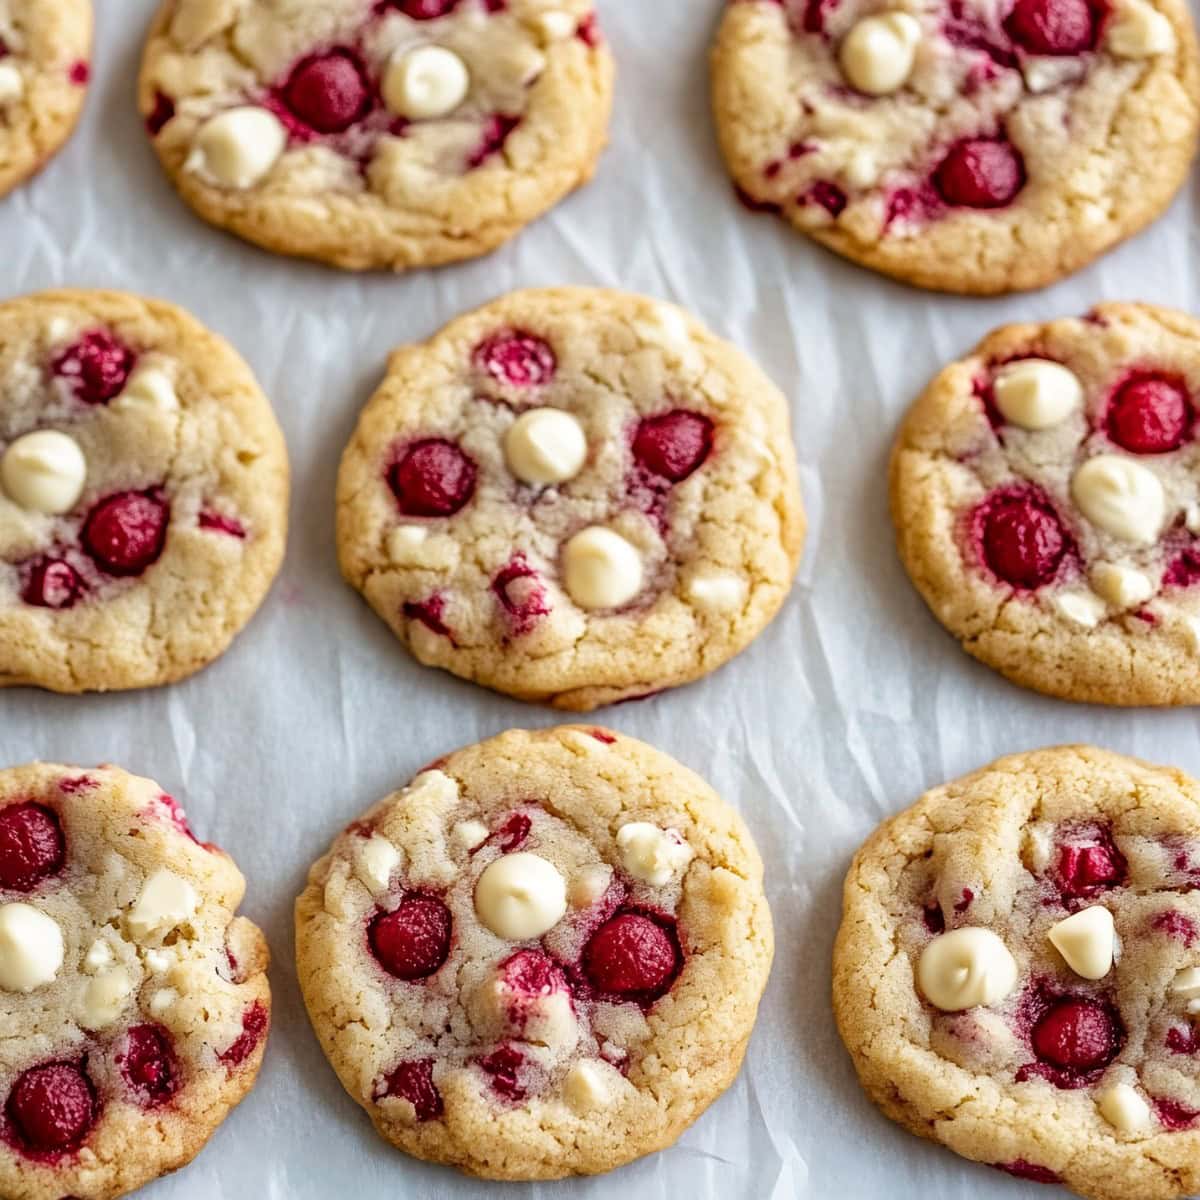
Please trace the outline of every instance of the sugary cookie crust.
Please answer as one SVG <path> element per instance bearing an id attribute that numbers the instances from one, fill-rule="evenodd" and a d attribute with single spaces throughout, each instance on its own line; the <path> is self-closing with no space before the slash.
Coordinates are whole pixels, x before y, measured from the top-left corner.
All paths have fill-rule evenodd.
<path id="1" fill-rule="evenodd" d="M 278 0 L 166 0 L 151 27 L 141 70 L 138 102 L 159 157 L 182 197 L 206 220 L 277 253 L 315 258 L 346 269 L 388 268 L 398 271 L 474 257 L 492 251 L 591 177 L 607 137 L 615 69 L 589 0 L 457 0 L 409 0 L 409 8 L 428 12 L 449 8 L 445 16 L 412 19 L 396 4 L 364 0 L 315 0 L 300 4 Z M 283 119 L 288 145 L 263 179 L 246 188 L 219 187 L 194 168 L 196 134 L 212 116 L 243 105 L 263 106 Z M 421 45 L 436 45 L 456 52 L 469 71 L 470 88 L 464 101 L 448 115 L 408 122 L 387 110 L 385 77 L 392 54 Z M 366 111 L 340 129 L 316 130 L 287 107 L 287 84 L 299 66 L 331 51 L 354 61 Z"/>
<path id="2" fill-rule="evenodd" d="M 343 457 L 338 486 L 338 544 L 343 573 L 418 658 L 517 697 L 580 711 L 701 678 L 744 648 L 772 618 L 786 597 L 800 554 L 804 525 L 786 400 L 757 367 L 678 308 L 640 297 L 589 288 L 515 292 L 452 323 L 425 344 L 397 350 Z M 520 484 L 506 462 L 505 441 L 516 415 L 547 407 L 574 414 L 586 434 L 589 455 L 579 475 L 562 485 L 539 488 Z M 563 568 L 564 548 L 580 529 L 609 527 L 635 547 L 644 564 L 644 583 L 630 603 L 585 611 L 569 596 Z M 389 481 L 391 467 L 413 444 L 448 439 L 470 463 L 469 497 L 448 517 L 406 515 Z M 680 414 L 712 435 L 706 456 L 677 482 L 642 473 L 631 448 L 642 420 Z M 514 578 L 524 592 L 507 591 Z"/>
<path id="3" fill-rule="evenodd" d="M 1146 305 L 1103 304 L 1084 317 L 1004 327 L 987 336 L 970 355 L 942 371 L 912 408 L 898 435 L 891 466 L 891 500 L 900 554 L 910 575 L 933 612 L 970 653 L 1023 686 L 1068 699 L 1122 705 L 1192 704 L 1200 700 L 1200 598 L 1191 567 L 1200 516 L 1193 399 L 1200 394 L 1200 322 L 1183 314 Z M 1041 496 L 1065 537 L 1060 564 L 1033 588 L 1015 587 L 994 575 L 981 551 L 976 516 L 995 498 L 1009 494 Z M 1148 472 L 1162 484 L 1163 518 L 1150 544 L 1136 544 L 1097 525 L 1082 514 L 1072 492 L 1080 465 L 1105 456 Z M 998 369 L 1033 356 L 1069 367 L 1083 386 L 1083 407 L 1048 429 L 1029 432 L 1004 421 L 990 397 Z M 1125 386 L 1143 380 L 1164 380 L 1186 397 L 1180 447 L 1162 454 L 1130 453 L 1112 440 L 1110 415 Z M 1146 581 L 1127 603 L 1112 603 L 1095 593 L 1109 564 Z"/>
<path id="4" fill-rule="evenodd" d="M 1077 54 L 1030 55 L 1010 34 L 1008 0 L 900 0 L 885 10 L 861 0 L 832 4 L 818 0 L 733 0 L 726 12 L 713 54 L 715 112 L 722 148 L 737 185 L 754 207 L 775 208 L 796 227 L 847 258 L 918 286 L 963 293 L 990 294 L 1040 287 L 1076 270 L 1159 215 L 1186 178 L 1200 124 L 1200 60 L 1189 10 L 1183 0 L 1116 0 L 1102 9 L 1088 0 L 1096 45 Z M 878 12 L 906 12 L 920 23 L 914 67 L 902 88 L 882 96 L 865 96 L 846 83 L 836 52 L 858 20 Z M 940 160 L 955 147 L 979 138 L 1007 140 L 1023 162 L 1024 183 L 1011 202 L 986 209 L 947 205 L 935 179 Z M 1053 0 L 1027 0 L 1053 12 Z"/>
<path id="5" fill-rule="evenodd" d="M 61 516 L 32 511 L 0 491 L 0 685 L 32 684 L 64 692 L 144 687 L 183 678 L 221 654 L 258 608 L 281 564 L 286 533 L 288 466 L 283 437 L 268 402 L 246 364 L 228 344 L 174 305 L 115 292 L 59 291 L 28 296 L 0 305 L 0 376 L 5 382 L 5 402 L 0 408 L 0 455 L 19 437 L 39 428 L 63 431 L 80 445 L 87 463 L 86 485 L 77 502 Z M 109 499 L 123 494 L 170 505 L 164 545 L 143 569 L 117 574 L 90 555 L 86 546 L 89 517 Z M 37 577 L 48 563 L 74 577 L 74 593 L 62 598 L 43 595 Z"/>
<path id="6" fill-rule="evenodd" d="M 81 113 L 90 72 L 93 20 L 92 0 L 0 0 L 0 197 L 7 193 L 43 166 L 68 139 Z"/>
<path id="7" fill-rule="evenodd" d="M 491 1179 L 546 1179 L 605 1171 L 672 1143 L 731 1082 L 740 1066 L 772 958 L 773 940 L 759 857 L 740 818 L 691 772 L 644 744 L 599 728 L 564 727 L 536 733 L 514 731 L 448 756 L 354 823 L 313 868 L 296 908 L 299 979 L 316 1033 L 348 1093 L 366 1109 L 381 1135 L 406 1152 Z M 613 911 L 647 913 L 675 938 L 684 958 L 661 998 L 607 999 L 593 992 L 582 963 Z M 571 908 L 540 940 L 504 941 L 481 924 L 473 902 L 477 878 L 495 860 L 531 852 L 548 860 L 564 876 Z M 368 931 L 378 911 L 391 911 L 413 894 L 444 901 L 453 919 L 446 964 L 425 978 L 404 983 L 386 973 L 373 955 Z M 486 1003 L 492 971 L 522 957 L 542 962 L 556 986 L 536 1024 L 498 1039 Z M 630 824 L 642 835 L 664 831 L 671 845 L 655 883 L 639 882 L 626 868 L 644 873 L 648 860 L 631 856 Z M 424 1068 L 424 1088 L 410 1089 L 421 1107 L 395 1093 L 397 1077 Z"/>
<path id="8" fill-rule="evenodd" d="M 926 794 L 915 806 L 880 827 L 859 851 L 846 878 L 843 921 L 835 946 L 833 996 L 839 1028 L 866 1091 L 887 1115 L 918 1135 L 941 1142 L 961 1155 L 1034 1181 L 1059 1182 L 1093 1200 L 1172 1200 L 1200 1189 L 1200 1065 L 1194 1043 L 1196 1014 L 1182 992 L 1179 974 L 1196 964 L 1200 950 L 1200 903 L 1195 892 L 1200 864 L 1200 786 L 1185 774 L 1088 747 L 1065 747 L 1009 757 Z M 915 975 L 923 951 L 942 931 L 980 927 L 998 934 L 1018 965 L 1016 988 L 996 1004 L 941 1013 L 921 997 Z M 1088 1004 L 1114 1039 L 1082 1073 L 1059 1071 L 1034 1050 L 1030 1022 L 1063 997 Z M 1098 906 L 1115 917 L 1116 963 L 1103 979 L 1092 983 L 1073 972 L 1046 937 L 1066 915 Z M 1106 1097 L 1118 1084 L 1142 1124 L 1119 1130 Z"/>
<path id="9" fill-rule="evenodd" d="M 0 902 L 28 904 L 53 919 L 61 931 L 65 951 L 57 979 L 27 994 L 0 990 L 4 1034 L 0 1038 L 0 1193 L 26 1200 L 112 1200 L 188 1163 L 253 1084 L 262 1060 L 269 1017 L 268 950 L 259 928 L 237 913 L 245 882 L 231 859 L 218 848 L 196 842 L 178 805 L 155 784 L 114 767 L 85 769 L 36 764 L 0 771 Z M 18 1079 L 48 1064 L 67 1064 L 90 1080 L 94 1121 L 81 1138 L 51 1152 L 26 1143 L 13 1100 Z M 62 860 L 39 878 L 13 876 L 9 858 L 22 841 L 5 816 L 31 804 L 61 832 Z M 154 924 L 155 908 L 144 903 L 147 882 L 164 870 L 188 888 L 195 903 Z M 120 980 L 116 1003 L 101 1016 L 89 1013 L 89 991 L 100 977 L 115 974 Z M 156 1046 L 167 1055 L 148 1062 L 132 1049 L 140 1032 L 143 1047 Z"/>

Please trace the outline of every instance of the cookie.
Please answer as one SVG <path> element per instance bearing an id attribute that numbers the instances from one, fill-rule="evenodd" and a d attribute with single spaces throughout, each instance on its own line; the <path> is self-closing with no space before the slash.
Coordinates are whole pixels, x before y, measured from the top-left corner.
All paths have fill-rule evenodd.
<path id="1" fill-rule="evenodd" d="M 298 976 L 314 1029 L 342 1084 L 386 1139 L 407 1153 L 487 1178 L 532 1180 L 604 1172 L 673 1143 L 730 1084 L 739 1070 L 772 959 L 773 937 L 758 854 L 740 817 L 694 774 L 644 743 L 599 728 L 565 727 L 537 732 L 512 731 L 439 760 L 344 831 L 312 869 L 296 908 Z"/>
<path id="2" fill-rule="evenodd" d="M 1181 0 L 1003 0 L 901 0 L 884 10 L 862 0 L 734 0 L 725 13 L 713 57 L 715 115 L 725 159 L 748 204 L 777 212 L 820 243 L 869 268 L 922 287 L 961 293 L 994 294 L 1044 286 L 1083 266 L 1160 215 L 1186 178 L 1200 125 L 1200 61 L 1188 6 Z"/>
<path id="3" fill-rule="evenodd" d="M 589 0 L 166 0 L 150 30 L 139 83 L 139 107 L 160 161 L 184 199 L 206 220 L 276 253 L 308 257 L 349 269 L 388 268 L 398 271 L 476 257 L 497 248 L 591 177 L 607 137 L 615 67 Z"/>
<path id="4" fill-rule="evenodd" d="M 113 1200 L 189 1162 L 253 1085 L 261 1063 L 270 1013 L 267 946 L 258 927 L 236 913 L 245 884 L 232 860 L 217 847 L 197 842 L 178 803 L 154 783 L 109 766 L 92 770 L 36 764 L 0 771 L 0 1100 L 0 1194 L 22 1200 Z"/>
<path id="5" fill-rule="evenodd" d="M 924 795 L 913 807 L 881 826 L 857 853 L 845 884 L 843 921 L 835 947 L 833 996 L 839 1028 L 866 1091 L 891 1119 L 961 1155 L 1030 1180 L 1061 1183 L 1091 1200 L 1175 1200 L 1200 1188 L 1200 784 L 1182 773 L 1089 747 L 1061 747 L 1009 757 Z"/>
<path id="6" fill-rule="evenodd" d="M 713 670 L 744 648 L 772 618 L 786 597 L 799 557 L 805 528 L 785 398 L 749 360 L 676 307 L 616 292 L 578 288 L 517 292 L 455 321 L 427 343 L 397 350 L 343 457 L 338 486 L 338 544 L 343 573 L 419 660 L 517 697 L 579 711 L 688 682 Z"/>
<path id="7" fill-rule="evenodd" d="M 280 566 L 287 531 L 288 465 L 284 440 L 270 407 L 246 364 L 229 345 L 174 305 L 115 292 L 60 291 L 32 295 L 0 305 L 0 685 L 31 684 L 63 692 L 144 687 L 182 679 L 221 654 L 258 608 Z"/>
<path id="8" fill-rule="evenodd" d="M 70 137 L 82 110 L 90 74 L 93 21 L 92 0 L 0 0 L 0 197 L 42 168 Z"/>

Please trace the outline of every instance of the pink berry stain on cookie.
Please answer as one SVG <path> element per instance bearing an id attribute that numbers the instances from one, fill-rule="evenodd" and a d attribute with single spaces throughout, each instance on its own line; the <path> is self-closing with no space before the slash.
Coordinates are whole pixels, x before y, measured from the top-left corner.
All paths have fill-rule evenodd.
<path id="1" fill-rule="evenodd" d="M 538 571 L 528 564 L 523 555 L 517 554 L 497 575 L 493 581 L 492 588 L 505 612 L 511 620 L 514 634 L 527 634 L 542 617 L 549 615 L 551 606 L 544 583 Z"/>
<path id="2" fill-rule="evenodd" d="M 1070 537 L 1049 498 L 1038 489 L 1015 487 L 993 493 L 971 514 L 970 525 L 978 557 L 997 579 L 1018 589 L 1033 591 L 1055 580 L 1071 546 Z"/>
<path id="3" fill-rule="evenodd" d="M 405 448 L 388 472 L 388 482 L 402 513 L 407 516 L 437 518 L 452 516 L 464 508 L 474 494 L 477 472 L 474 462 L 453 442 L 439 438 L 430 438 L 413 443 Z"/>
<path id="4" fill-rule="evenodd" d="M 218 1055 L 221 1062 L 231 1071 L 243 1065 L 253 1054 L 265 1037 L 269 1026 L 269 1012 L 262 1003 L 256 1001 L 243 1012 L 241 1033 L 227 1048 Z"/>
<path id="5" fill-rule="evenodd" d="M 81 532 L 82 546 L 100 569 L 110 575 L 126 577 L 142 575 L 161 556 L 166 540 L 170 511 L 168 502 L 157 491 L 145 492 L 124 492 L 109 496 L 96 504 L 85 519 Z"/>
<path id="6" fill-rule="evenodd" d="M 45 880 L 60 873 L 65 865 L 66 851 L 65 840 L 59 818 L 48 808 L 32 800 L 9 805 L 0 811 L 0 889 L 26 893 L 31 891 Z"/>
<path id="7" fill-rule="evenodd" d="M 146 1024 L 133 1027 L 128 1031 L 124 1048 L 115 1058 L 127 1086 L 138 1102 L 146 1107 L 155 1107 L 169 1101 L 179 1089 L 181 1083 L 178 1064 L 172 1049 L 170 1036 L 166 1030 L 156 1025 Z"/>
<path id="8" fill-rule="evenodd" d="M 408 982 L 424 980 L 439 971 L 449 955 L 452 932 L 452 917 L 445 904 L 435 896 L 413 894 L 403 898 L 395 909 L 377 914 L 369 926 L 368 936 L 371 952 L 384 970 L 396 978 Z"/>
<path id="9" fill-rule="evenodd" d="M 248 536 L 244 525 L 234 517 L 211 510 L 204 510 L 198 516 L 198 527 L 216 533 L 220 533 L 239 540 L 243 540 Z"/>
<path id="10" fill-rule="evenodd" d="M 5 1108 L 10 1128 L 10 1142 L 29 1156 L 50 1161 L 77 1150 L 95 1123 L 98 1113 L 96 1092 L 83 1063 L 53 1062 L 28 1069 L 18 1077 L 9 1094 Z"/>
<path id="11" fill-rule="evenodd" d="M 120 394 L 135 366 L 136 356 L 132 349 L 109 331 L 99 329 L 86 332 L 74 343 L 59 353 L 50 364 L 54 376 L 64 381 L 73 395 L 82 402 L 93 405 L 106 404 Z"/>

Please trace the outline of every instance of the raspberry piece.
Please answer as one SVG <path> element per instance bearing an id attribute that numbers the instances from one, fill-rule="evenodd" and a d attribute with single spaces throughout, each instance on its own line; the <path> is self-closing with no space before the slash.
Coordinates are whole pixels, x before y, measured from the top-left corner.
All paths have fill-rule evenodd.
<path id="1" fill-rule="evenodd" d="M 31 1068 L 18 1078 L 9 1095 L 6 1107 L 9 1118 L 27 1146 L 36 1152 L 60 1152 L 76 1148 L 94 1124 L 96 1116 L 96 1095 L 90 1080 L 79 1065 L 57 1062 Z"/>
<path id="2" fill-rule="evenodd" d="M 422 1122 L 440 1117 L 444 1111 L 442 1098 L 433 1081 L 434 1059 L 423 1059 L 400 1063 L 385 1079 L 383 1089 L 375 1095 L 377 1099 L 392 1096 L 408 1100 L 414 1107 L 417 1121 Z"/>
<path id="3" fill-rule="evenodd" d="M 626 911 L 615 916 L 599 928 L 586 945 L 582 959 L 583 972 L 597 992 L 620 999 L 650 1003 L 666 994 L 682 967 L 682 954 L 675 932 L 660 921 L 639 913 Z"/>
<path id="4" fill-rule="evenodd" d="M 962 141 L 953 146 L 934 172 L 934 184 L 946 203 L 955 206 L 983 209 L 999 208 L 1009 204 L 1023 187 L 1026 180 L 1023 162 L 1014 147 L 1005 140 L 977 138 Z"/>
<path id="5" fill-rule="evenodd" d="M 1018 0 L 1004 25 L 1015 41 L 1031 54 L 1042 55 L 1075 55 L 1093 48 L 1096 41 L 1096 14 L 1087 0 Z"/>
<path id="6" fill-rule="evenodd" d="M 126 1050 L 116 1059 L 127 1085 L 146 1106 L 153 1106 L 163 1103 L 176 1093 L 180 1083 L 178 1068 L 168 1035 L 165 1030 L 155 1025 L 146 1024 L 129 1029 Z"/>
<path id="7" fill-rule="evenodd" d="M 557 371 L 557 359 L 551 346 L 543 339 L 527 332 L 510 330 L 497 333 L 480 344 L 474 352 L 473 360 L 476 367 L 492 377 L 496 382 L 519 388 L 537 387 L 549 383 Z"/>
<path id="8" fill-rule="evenodd" d="M 1075 997 L 1066 997 L 1054 1003 L 1034 1025 L 1031 1038 L 1034 1051 L 1041 1060 L 1070 1073 L 1085 1074 L 1103 1067 L 1116 1056 L 1122 1040 L 1120 1026 L 1114 1015 L 1107 1006 L 1092 1000 Z"/>
<path id="9" fill-rule="evenodd" d="M 24 602 L 32 606 L 59 610 L 71 608 L 82 594 L 83 584 L 78 574 L 70 564 L 61 559 L 45 558 L 36 562 L 30 569 L 27 580 L 21 594 Z"/>
<path id="10" fill-rule="evenodd" d="M 1032 590 L 1044 585 L 1054 578 L 1069 548 L 1069 538 L 1050 501 L 1040 492 L 1030 489 L 993 493 L 977 509 L 973 519 L 982 560 L 999 579 L 1015 587 Z"/>
<path id="11" fill-rule="evenodd" d="M 67 381 L 77 399 L 90 404 L 105 404 L 122 391 L 136 361 L 136 356 L 129 347 L 106 330 L 94 330 L 84 334 L 73 344 L 60 353 L 51 364 L 51 370 L 57 376 Z"/>
<path id="12" fill-rule="evenodd" d="M 638 464 L 651 474 L 674 483 L 682 482 L 698 469 L 711 454 L 713 443 L 713 423 L 706 417 L 688 410 L 678 409 L 673 411 L 644 419 L 638 425 L 633 442 L 633 455 Z"/>
<path id="13" fill-rule="evenodd" d="M 398 979 L 411 982 L 427 978 L 441 968 L 449 954 L 452 926 L 451 914 L 443 902 L 435 897 L 415 894 L 405 898 L 394 911 L 378 913 L 370 924 L 368 937 L 372 952 L 383 968 Z"/>
<path id="14" fill-rule="evenodd" d="M 371 107 L 371 93 L 364 69 L 357 56 L 347 49 L 340 48 L 304 60 L 295 67 L 282 90 L 282 98 L 288 109 L 304 124 L 320 133 L 329 134 L 342 132 L 366 115 Z"/>
<path id="15" fill-rule="evenodd" d="M 427 439 L 411 444 L 388 472 L 388 482 L 402 512 L 410 516 L 445 517 L 455 514 L 465 506 L 474 493 L 477 472 L 475 464 L 453 443 L 444 439 Z"/>
<path id="16" fill-rule="evenodd" d="M 87 516 L 80 536 L 85 550 L 102 570 L 114 576 L 136 576 L 142 573 L 159 558 L 164 548 L 170 512 L 167 503 L 152 494 L 136 492 L 125 492 L 110 496 L 98 503 Z"/>
<path id="17" fill-rule="evenodd" d="M 1178 381 L 1151 375 L 1132 379 L 1123 384 L 1112 400 L 1106 416 L 1106 429 L 1111 441 L 1134 454 L 1162 454 L 1178 449 L 1190 435 L 1195 419 L 1195 412 L 1185 389 Z"/>
<path id="18" fill-rule="evenodd" d="M 60 872 L 65 863 L 65 840 L 57 815 L 49 809 L 31 801 L 11 805 L 0 811 L 0 888 L 21 892 L 29 892 L 45 879 Z"/>

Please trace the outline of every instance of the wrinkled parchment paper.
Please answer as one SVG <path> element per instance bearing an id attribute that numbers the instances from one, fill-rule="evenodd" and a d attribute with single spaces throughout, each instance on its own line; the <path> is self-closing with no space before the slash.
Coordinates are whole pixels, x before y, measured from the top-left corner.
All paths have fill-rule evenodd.
<path id="1" fill-rule="evenodd" d="M 834 1029 L 828 996 L 830 955 L 848 857 L 875 825 L 930 786 L 1012 750 L 1082 739 L 1200 772 L 1200 728 L 1192 711 L 1124 713 L 1056 702 L 1019 691 L 964 656 L 928 615 L 895 557 L 885 500 L 885 456 L 899 415 L 931 374 L 998 323 L 1079 312 L 1101 299 L 1139 298 L 1197 310 L 1195 182 L 1158 225 L 1075 278 L 1034 296 L 969 302 L 911 291 L 842 263 L 773 220 L 739 207 L 717 157 L 708 109 L 707 52 L 722 0 L 599 0 L 621 69 L 612 144 L 593 183 L 492 258 L 436 272 L 362 279 L 261 253 L 195 221 L 160 174 L 133 109 L 142 34 L 158 0 L 99 0 L 95 78 L 83 124 L 71 145 L 39 178 L 0 203 L 3 295 L 56 285 L 116 286 L 178 301 L 237 344 L 272 397 L 288 438 L 295 479 L 288 561 L 263 610 L 224 658 L 187 683 L 138 694 L 65 698 L 24 689 L 0 694 L 0 761 L 111 761 L 155 778 L 185 802 L 198 833 L 227 847 L 250 880 L 245 911 L 265 927 L 274 953 L 275 1022 L 260 1083 L 190 1168 L 145 1190 L 155 1200 L 443 1199 L 491 1196 L 727 1200 L 997 1199 L 1057 1194 L 963 1161 L 892 1126 L 863 1097 Z M 746 816 L 763 853 L 777 936 L 777 959 L 745 1068 L 735 1085 L 672 1149 L 597 1180 L 501 1188 L 416 1162 L 388 1148 L 342 1091 L 310 1031 L 295 982 L 291 908 L 309 865 L 339 828 L 438 754 L 513 726 L 555 724 L 555 714 L 507 700 L 413 663 L 337 574 L 333 530 L 333 486 L 339 454 L 394 345 L 428 335 L 457 313 L 516 287 L 570 282 L 640 290 L 682 303 L 755 356 L 790 396 L 812 530 L 796 591 L 775 624 L 741 658 L 697 686 L 600 713 L 601 720 L 661 747 L 704 775 Z"/>

